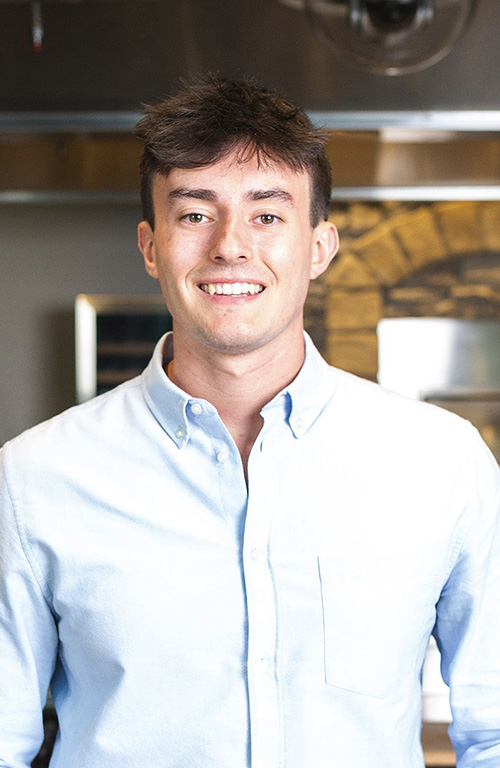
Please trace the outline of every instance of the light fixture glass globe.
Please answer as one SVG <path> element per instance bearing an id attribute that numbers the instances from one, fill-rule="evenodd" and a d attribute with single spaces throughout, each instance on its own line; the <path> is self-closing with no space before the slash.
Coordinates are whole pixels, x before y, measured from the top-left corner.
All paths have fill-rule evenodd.
<path id="1" fill-rule="evenodd" d="M 470 24 L 478 0 L 304 0 L 304 8 L 313 28 L 338 55 L 361 68 L 375 74 L 394 75 L 410 73 L 425 69 L 445 57 Z"/>

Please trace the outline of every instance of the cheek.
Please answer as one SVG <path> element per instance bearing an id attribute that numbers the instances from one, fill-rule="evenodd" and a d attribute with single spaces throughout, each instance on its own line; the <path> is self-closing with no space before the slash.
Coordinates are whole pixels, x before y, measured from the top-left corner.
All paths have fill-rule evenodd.
<path id="1" fill-rule="evenodd" d="M 164 240 L 162 251 L 162 260 L 165 266 L 165 270 L 174 275 L 186 275 L 200 264 L 210 252 L 212 245 L 209 234 L 200 232 L 184 232 L 180 235 L 175 233 Z"/>
<path id="2" fill-rule="evenodd" d="M 193 286 L 196 281 L 191 279 L 196 265 L 190 257 L 188 253 L 184 255 L 177 250 L 167 253 L 163 253 L 162 258 L 159 264 L 159 278 L 162 294 L 169 310 L 173 314 L 174 307 L 189 303 L 193 298 L 192 294 Z"/>
<path id="3" fill-rule="evenodd" d="M 185 264 L 186 260 L 181 249 L 175 243 L 172 239 L 166 239 L 157 251 L 157 258 L 158 270 L 162 279 L 167 280 L 174 280 L 185 271 Z"/>
<path id="4" fill-rule="evenodd" d="M 309 283 L 311 276 L 311 270 L 312 262 L 309 245 L 306 242 L 298 245 L 295 243 L 293 249 L 289 250 L 284 260 L 282 269 L 287 275 L 289 281 L 292 285 L 296 285 L 299 289 L 304 285 Z"/>

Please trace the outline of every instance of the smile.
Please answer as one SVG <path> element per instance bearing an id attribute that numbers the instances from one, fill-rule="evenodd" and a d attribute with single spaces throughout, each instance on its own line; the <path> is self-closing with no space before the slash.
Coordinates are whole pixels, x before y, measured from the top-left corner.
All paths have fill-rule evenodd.
<path id="1" fill-rule="evenodd" d="M 201 290 L 211 295 L 217 294 L 220 295 L 236 296 L 245 295 L 254 295 L 264 291 L 264 286 L 260 284 L 241 282 L 236 282 L 234 283 L 212 283 L 200 284 L 199 286 Z"/>

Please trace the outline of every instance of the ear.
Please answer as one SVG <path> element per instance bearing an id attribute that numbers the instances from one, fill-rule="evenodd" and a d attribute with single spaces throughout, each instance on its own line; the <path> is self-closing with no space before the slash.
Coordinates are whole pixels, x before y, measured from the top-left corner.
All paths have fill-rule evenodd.
<path id="1" fill-rule="evenodd" d="M 325 271 L 337 253 L 339 245 L 339 238 L 337 230 L 334 224 L 329 221 L 322 221 L 316 227 L 313 234 L 312 254 L 310 279 L 315 279 Z"/>
<path id="2" fill-rule="evenodd" d="M 142 253 L 144 258 L 145 267 L 148 274 L 154 278 L 158 279 L 158 268 L 156 258 L 156 252 L 154 238 L 154 233 L 147 221 L 141 221 L 138 226 L 138 246 Z"/>

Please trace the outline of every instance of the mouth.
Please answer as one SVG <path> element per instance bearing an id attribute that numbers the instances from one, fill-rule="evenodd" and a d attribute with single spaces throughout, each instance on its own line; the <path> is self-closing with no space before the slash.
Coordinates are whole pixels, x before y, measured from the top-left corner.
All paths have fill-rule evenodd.
<path id="1" fill-rule="evenodd" d="M 199 284 L 199 288 L 206 293 L 213 295 L 240 296 L 256 295 L 264 290 L 264 286 L 262 284 L 243 282 L 225 283 L 205 283 Z"/>

